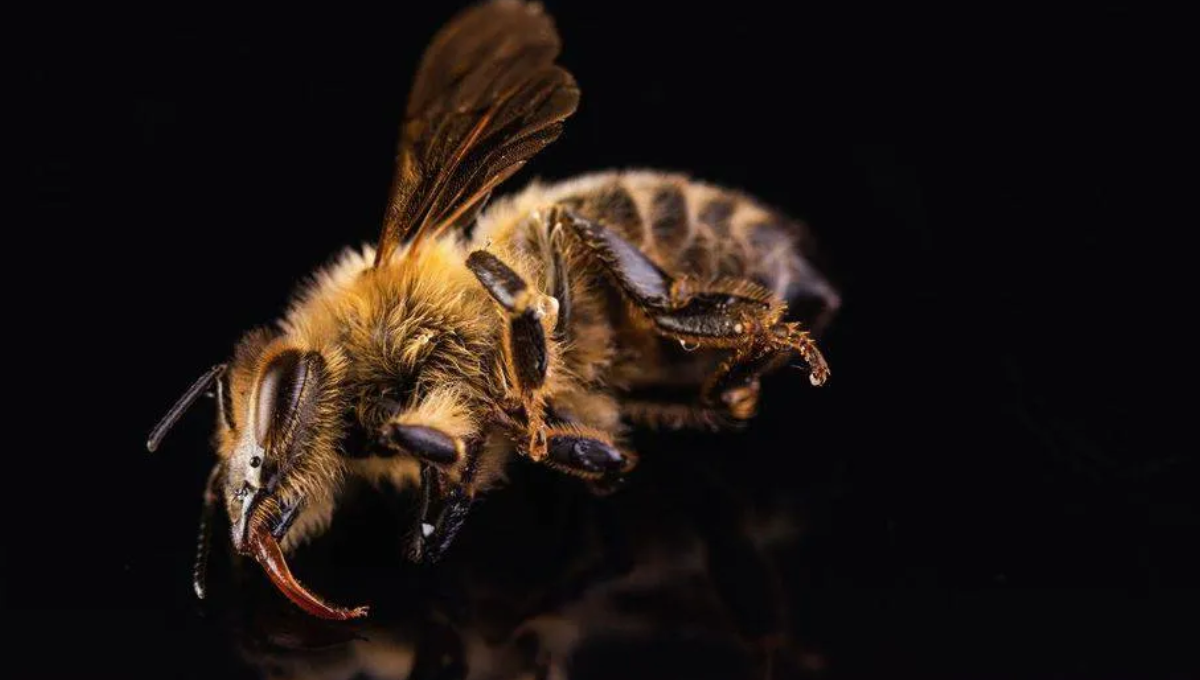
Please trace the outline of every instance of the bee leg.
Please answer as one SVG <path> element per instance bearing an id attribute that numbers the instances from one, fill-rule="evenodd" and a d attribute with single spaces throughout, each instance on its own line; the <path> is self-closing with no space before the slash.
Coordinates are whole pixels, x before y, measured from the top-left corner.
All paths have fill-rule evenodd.
<path id="1" fill-rule="evenodd" d="M 540 389 L 545 381 L 549 363 L 544 322 L 549 321 L 552 328 L 557 317 L 559 304 L 556 298 L 540 293 L 528 285 L 525 280 L 497 257 L 486 251 L 472 252 L 467 261 L 467 265 L 490 295 L 510 316 L 509 327 L 505 337 L 505 349 L 510 365 L 510 372 L 516 380 L 518 391 L 524 395 Z"/>
<path id="2" fill-rule="evenodd" d="M 595 495 L 604 496 L 615 492 L 625 483 L 624 475 L 632 470 L 639 460 L 636 454 L 618 447 L 614 442 L 612 432 L 620 426 L 620 406 L 612 396 L 602 391 L 584 391 L 558 394 L 555 401 L 548 402 L 545 407 L 547 450 L 547 457 L 543 462 L 557 471 L 584 479 L 589 490 Z M 587 421 L 579 419 L 580 414 L 587 414 Z"/>
<path id="3" fill-rule="evenodd" d="M 707 406 L 717 408 L 737 420 L 748 420 L 756 413 L 759 397 L 761 376 L 786 363 L 790 356 L 790 351 L 778 349 L 769 343 L 755 343 L 737 349 L 705 383 L 701 392 L 702 402 Z"/>
<path id="4" fill-rule="evenodd" d="M 546 431 L 547 445 L 547 456 L 543 462 L 555 470 L 578 477 L 599 485 L 601 490 L 608 484 L 615 483 L 622 476 L 632 470 L 638 460 L 635 454 L 619 449 L 608 434 L 597 429 L 575 424 L 549 426 Z"/>
<path id="5" fill-rule="evenodd" d="M 473 484 L 482 441 L 474 440 L 466 446 L 465 462 L 456 481 L 448 473 L 431 464 L 422 464 L 421 474 L 420 505 L 415 526 L 412 532 L 408 550 L 408 558 L 414 562 L 435 563 L 439 561 L 456 537 L 470 511 L 474 499 Z"/>
<path id="6" fill-rule="evenodd" d="M 706 284 L 670 276 L 638 249 L 614 231 L 601 224 L 581 217 L 564 208 L 557 208 L 553 219 L 568 226 L 606 269 L 626 296 L 652 321 L 660 335 L 677 340 L 685 346 L 734 349 L 734 357 L 718 378 L 729 385 L 732 410 L 736 414 L 754 410 L 753 393 L 758 375 L 786 359 L 775 357 L 780 352 L 798 352 L 809 366 L 811 383 L 820 386 L 829 377 L 829 368 L 810 334 L 794 322 L 781 322 L 787 305 L 750 280 L 726 279 Z M 733 365 L 748 363 L 749 368 L 733 370 Z"/>
<path id="7" fill-rule="evenodd" d="M 431 465 L 422 465 L 421 478 L 421 499 L 416 522 L 409 541 L 408 558 L 417 563 L 435 563 L 439 561 L 453 542 L 462 526 L 468 514 L 473 500 L 465 487 L 451 482 L 444 474 Z"/>
<path id="8" fill-rule="evenodd" d="M 476 429 L 472 403 L 464 397 L 462 389 L 455 384 L 442 384 L 421 395 L 420 399 L 406 408 L 392 402 L 386 402 L 385 407 L 391 415 L 379 429 L 364 433 L 366 454 L 387 459 L 400 453 L 449 473 L 456 473 L 466 458 L 467 442 L 475 437 Z"/>
<path id="9" fill-rule="evenodd" d="M 509 316 L 509 323 L 502 340 L 508 370 L 522 403 L 529 436 L 521 448 L 534 460 L 542 460 L 546 455 L 546 440 L 543 432 L 544 406 L 540 395 L 549 367 L 549 351 L 546 340 L 547 327 L 554 328 L 559 308 L 557 299 L 539 292 L 496 256 L 486 251 L 480 250 L 471 253 L 466 264 L 494 300 Z"/>
<path id="10" fill-rule="evenodd" d="M 533 460 L 544 462 L 559 471 L 586 479 L 594 483 L 610 482 L 631 469 L 637 458 L 618 449 L 605 432 L 580 425 L 564 424 L 547 427 L 544 402 L 540 393 L 545 381 L 549 360 L 546 338 L 547 325 L 553 329 L 560 307 L 557 299 L 540 293 L 528 285 L 525 280 L 497 257 L 483 250 L 471 253 L 466 264 L 496 302 L 509 314 L 510 322 L 503 341 L 507 363 L 523 405 L 525 441 L 519 443 Z"/>
<path id="11" fill-rule="evenodd" d="M 470 507 L 479 439 L 470 401 L 464 398 L 458 385 L 448 384 L 435 387 L 406 408 L 396 403 L 384 403 L 390 418 L 378 429 L 365 429 L 352 422 L 344 449 L 349 457 L 389 459 L 405 456 L 410 461 L 399 461 L 407 469 L 415 459 L 420 469 L 419 502 L 413 527 L 403 540 L 405 556 L 415 562 L 435 561 L 448 548 L 462 524 Z"/>
<path id="12" fill-rule="evenodd" d="M 465 445 L 463 441 L 444 432 L 438 428 L 422 425 L 388 422 L 379 433 L 372 453 L 383 458 L 398 454 L 406 454 L 442 469 L 452 468 L 464 457 Z"/>
<path id="13" fill-rule="evenodd" d="M 659 335 L 699 347 L 740 348 L 752 341 L 759 326 L 771 327 L 782 314 L 784 306 L 767 291 L 749 281 L 731 280 L 705 285 L 683 278 L 673 277 L 659 267 L 639 249 L 611 229 L 560 207 L 556 209 L 552 219 L 567 225 L 609 273 L 625 296 L 653 322 Z"/>
<path id="14" fill-rule="evenodd" d="M 811 333 L 803 329 L 800 323 L 796 322 L 776 323 L 768 335 L 768 340 L 773 346 L 782 351 L 798 353 L 809 367 L 810 373 L 810 382 L 815 386 L 820 386 L 827 380 L 830 374 L 830 370 Z"/>
<path id="15" fill-rule="evenodd" d="M 653 262 L 639 249 L 614 231 L 599 223 L 580 216 L 565 207 L 557 206 L 549 217 L 555 229 L 562 229 L 578 238 L 610 274 L 624 294 L 636 305 L 645 311 L 654 310 L 666 310 L 672 308 L 672 289 L 673 279 Z"/>
<path id="16" fill-rule="evenodd" d="M 426 538 L 425 547 L 425 562 L 434 563 L 439 561 L 458 535 L 472 506 L 473 498 L 465 487 L 458 486 L 452 486 L 441 500 L 441 512 L 432 534 Z"/>

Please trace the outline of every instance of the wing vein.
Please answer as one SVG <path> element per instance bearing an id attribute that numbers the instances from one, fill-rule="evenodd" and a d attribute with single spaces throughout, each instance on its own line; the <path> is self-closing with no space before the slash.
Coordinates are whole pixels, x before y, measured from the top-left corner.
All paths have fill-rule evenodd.
<path id="1" fill-rule="evenodd" d="M 562 121 L 574 112 L 579 99 L 572 75 L 555 64 L 561 45 L 552 22 L 537 5 L 514 0 L 495 0 L 465 10 L 436 35 L 421 60 L 407 107 L 394 176 L 376 253 L 375 267 L 388 263 L 401 244 L 409 243 L 411 253 L 422 240 L 467 223 L 492 190 L 560 135 Z"/>

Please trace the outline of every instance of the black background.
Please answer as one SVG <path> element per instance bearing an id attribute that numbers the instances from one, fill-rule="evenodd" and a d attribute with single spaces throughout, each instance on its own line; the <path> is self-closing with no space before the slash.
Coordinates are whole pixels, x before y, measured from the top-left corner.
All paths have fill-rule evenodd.
<path id="1" fill-rule="evenodd" d="M 753 441 L 733 455 L 771 475 L 793 479 L 809 510 L 808 626 L 836 676 L 1148 676 L 1195 669 L 1187 648 L 1199 604 L 1194 453 L 1134 417 L 1155 396 L 1147 377 L 1163 347 L 1141 333 L 1161 327 L 1149 310 L 1159 291 L 1137 275 L 1162 149 L 1152 138 L 1162 121 L 1173 45 L 1157 33 L 1164 20 L 1117 5 L 1070 12 L 967 14 L 912 10 L 838 12 L 741 1 L 717 8 L 550 2 L 584 98 L 563 137 L 508 186 L 612 167 L 671 168 L 749 191 L 811 224 L 846 304 L 824 343 L 835 376 L 822 391 L 797 390 L 798 373 L 771 380 Z M 146 430 L 197 373 L 226 356 L 242 331 L 277 315 L 295 282 L 345 245 L 372 239 L 379 221 L 410 74 L 427 39 L 453 10 L 433 3 L 404 9 L 291 8 L 267 18 L 197 6 L 178 14 L 132 12 L 50 17 L 23 62 L 36 87 L 33 170 L 38 212 L 20 228 L 34 243 L 8 261 L 32 269 L 17 302 L 31 349 L 10 357 L 26 380 L 25 443 L 9 446 L 4 593 L 5 617 L 16 624 L 17 676 L 214 676 L 233 656 L 197 619 L 187 582 L 200 489 L 209 463 L 207 414 L 189 415 L 160 456 L 141 450 Z"/>

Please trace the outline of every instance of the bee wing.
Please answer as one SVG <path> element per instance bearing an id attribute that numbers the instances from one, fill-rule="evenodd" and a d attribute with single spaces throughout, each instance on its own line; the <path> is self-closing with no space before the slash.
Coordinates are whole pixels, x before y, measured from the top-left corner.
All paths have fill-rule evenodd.
<path id="1" fill-rule="evenodd" d="M 376 256 L 376 266 L 387 261 L 400 244 L 465 222 L 480 208 L 494 187 L 512 175 L 530 158 L 560 135 L 563 120 L 576 110 L 579 94 L 572 75 L 553 63 L 560 51 L 560 41 L 550 18 L 536 5 L 514 0 L 495 0 L 465 10 L 436 35 L 421 60 L 407 107 L 396 168 Z"/>

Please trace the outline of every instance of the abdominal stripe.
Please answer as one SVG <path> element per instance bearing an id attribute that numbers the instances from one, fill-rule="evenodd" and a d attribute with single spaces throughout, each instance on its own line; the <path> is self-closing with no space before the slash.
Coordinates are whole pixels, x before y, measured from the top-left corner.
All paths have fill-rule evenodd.
<path id="1" fill-rule="evenodd" d="M 687 204 L 685 196 L 680 187 L 672 183 L 663 185 L 655 190 L 650 202 L 649 217 L 650 228 L 657 251 L 661 253 L 673 252 L 683 245 L 690 231 L 687 213 Z"/>

